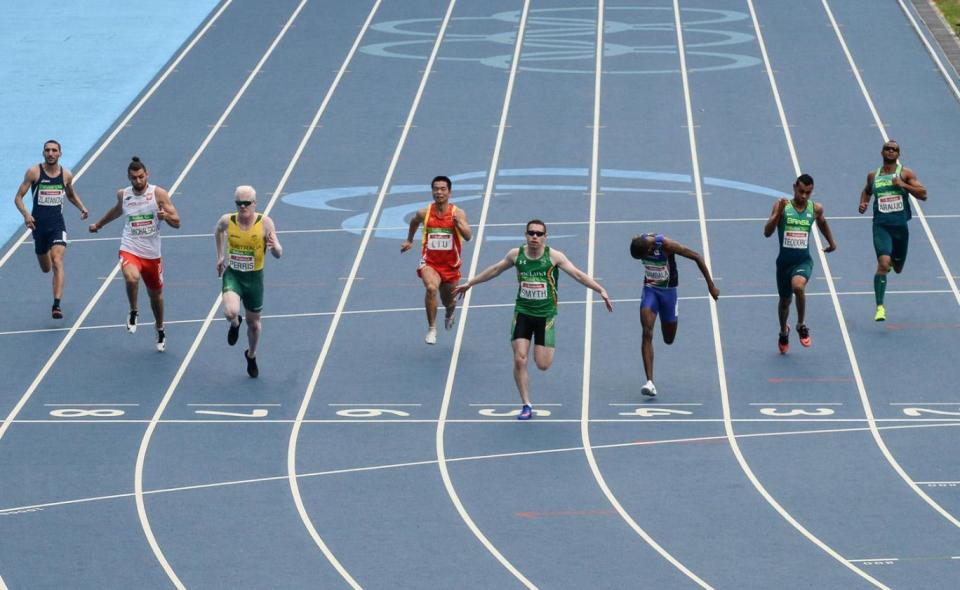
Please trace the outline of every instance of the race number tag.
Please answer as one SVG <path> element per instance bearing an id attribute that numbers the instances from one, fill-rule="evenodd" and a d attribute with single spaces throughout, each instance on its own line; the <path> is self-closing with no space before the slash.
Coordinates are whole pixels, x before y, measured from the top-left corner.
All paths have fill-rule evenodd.
<path id="1" fill-rule="evenodd" d="M 254 270 L 255 264 L 255 258 L 252 250 L 230 249 L 228 253 L 228 266 L 235 271 L 244 272 L 249 272 Z"/>
<path id="2" fill-rule="evenodd" d="M 543 282 L 538 282 L 522 281 L 520 284 L 520 297 L 524 299 L 535 300 L 547 300 L 547 285 Z"/>
<path id="3" fill-rule="evenodd" d="M 902 195 L 897 194 L 884 196 L 878 198 L 878 210 L 882 213 L 890 213 L 899 212 L 904 210 L 904 205 Z"/>
<path id="4" fill-rule="evenodd" d="M 437 232 L 435 233 L 428 233 L 427 240 L 427 248 L 430 250 L 453 250 L 453 241 L 451 233 Z"/>
<path id="5" fill-rule="evenodd" d="M 653 263 L 645 263 L 645 282 L 649 284 L 652 283 L 661 283 L 668 282 L 670 276 L 669 269 L 665 262 L 661 264 Z"/>
<path id="6" fill-rule="evenodd" d="M 794 231 L 788 230 L 784 232 L 783 245 L 784 248 L 800 249 L 808 249 L 808 243 L 809 233 L 805 231 Z"/>
<path id="7" fill-rule="evenodd" d="M 38 191 L 37 200 L 38 205 L 45 206 L 61 206 L 64 198 L 64 192 L 60 190 L 42 189 Z"/>
<path id="8" fill-rule="evenodd" d="M 131 235 L 135 236 L 144 237 L 152 236 L 157 233 L 154 214 L 152 213 L 128 215 L 128 222 L 130 227 Z"/>

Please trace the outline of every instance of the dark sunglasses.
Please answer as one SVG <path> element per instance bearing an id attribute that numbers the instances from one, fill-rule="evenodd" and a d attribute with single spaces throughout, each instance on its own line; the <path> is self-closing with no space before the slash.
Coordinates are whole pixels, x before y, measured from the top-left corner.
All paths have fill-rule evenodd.
<path id="1" fill-rule="evenodd" d="M 243 206 L 244 207 L 249 206 L 255 201 L 245 200 L 243 201 L 235 201 L 236 206 L 239 207 Z"/>
<path id="2" fill-rule="evenodd" d="M 529 230 L 525 232 L 528 236 L 535 237 L 543 237 L 546 233 L 547 232 L 541 231 Z"/>
<path id="3" fill-rule="evenodd" d="M 898 152 L 900 151 L 898 147 L 886 146 L 882 149 L 885 151 L 893 151 Z"/>

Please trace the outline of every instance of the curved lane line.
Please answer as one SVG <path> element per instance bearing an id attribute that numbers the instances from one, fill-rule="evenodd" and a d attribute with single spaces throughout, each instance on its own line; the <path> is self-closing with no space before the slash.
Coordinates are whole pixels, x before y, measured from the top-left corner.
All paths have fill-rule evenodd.
<path id="1" fill-rule="evenodd" d="M 908 486 L 933 509 L 956 527 L 960 528 L 960 520 L 941 506 L 915 483 L 892 454 L 875 425 L 873 410 L 866 392 L 838 301 L 835 298 L 835 305 L 844 338 L 852 364 L 862 404 L 870 425 L 873 438 L 887 461 Z M 821 1 L 865 100 L 884 141 L 889 141 L 889 137 L 868 90 L 842 34 L 827 1 Z M 939 246 L 917 200 L 911 195 L 910 199 L 943 271 L 944 275 L 956 300 L 960 305 L 960 295 L 951 270 L 947 265 Z M 834 290 L 829 271 L 825 268 L 831 292 Z M 818 250 L 820 245 L 818 237 Z"/>
<path id="2" fill-rule="evenodd" d="M 137 512 L 144 534 L 156 558 L 174 586 L 181 590 L 185 587 L 163 553 L 154 534 L 146 512 L 143 491 L 143 469 L 148 446 L 158 422 L 198 345 L 209 324 L 205 322 L 194 342 L 187 356 L 181 364 L 174 378 L 146 429 L 139 448 L 135 468 L 134 483 Z M 231 113 L 302 10 L 308 0 L 302 0 L 299 4 L 244 82 L 170 189 L 173 195 Z M 78 322 L 82 320 L 118 272 L 121 265 L 117 264 Z M 215 313 L 219 303 L 219 297 L 207 315 L 208 319 Z"/>
<path id="3" fill-rule="evenodd" d="M 402 151 L 404 147 L 435 62 L 455 5 L 457 0 L 451 0 L 440 27 L 429 59 L 422 74 L 419 86 L 409 112 L 377 198 L 369 217 L 370 222 L 363 236 L 323 343 L 322 348 L 313 370 L 290 434 L 287 457 L 288 480 L 295 504 L 303 524 L 316 543 L 323 549 L 324 545 L 304 505 L 299 485 L 296 462 L 297 446 L 302 425 L 335 334 L 353 286 L 357 279 L 359 268 L 368 245 L 373 236 L 378 217 L 382 208 Z M 344 575 L 344 580 L 354 588 L 360 588 L 359 584 L 349 575 Z"/>
<path id="4" fill-rule="evenodd" d="M 226 0 L 206 23 L 193 37 L 187 45 L 128 113 L 124 117 L 90 157 L 86 160 L 75 174 L 73 179 L 78 180 L 85 172 L 99 157 L 103 152 L 151 97 L 170 74 L 174 72 L 180 63 L 218 19 L 234 0 Z M 13 254 L 31 234 L 31 230 L 26 230 L 10 247 L 0 260 L 0 269 Z"/>
<path id="5" fill-rule="evenodd" d="M 582 404 L 580 425 L 584 452 L 592 473 L 603 494 L 630 528 L 661 556 L 695 583 L 702 588 L 711 589 L 712 587 L 677 559 L 658 543 L 648 532 L 644 530 L 620 503 L 606 482 L 597 463 L 590 440 L 589 423 L 593 302 L 593 291 L 587 287 L 586 293 L 582 387 Z M 594 269 L 597 199 L 599 187 L 599 146 L 602 68 L 604 20 L 604 0 L 600 0 L 598 8 L 595 53 L 594 107 L 592 130 L 592 151 L 590 173 L 590 202 L 588 238 L 587 274 L 593 277 Z"/>
<path id="6" fill-rule="evenodd" d="M 142 473 L 144 461 L 152 435 L 186 370 L 196 353 L 222 301 L 222 295 L 218 295 L 210 309 L 200 329 L 148 426 L 141 444 L 138 456 L 135 494 L 139 513 L 143 504 L 143 496 L 151 492 L 144 492 L 142 486 Z M 380 5 L 380 0 L 376 0 L 352 46 L 329 88 L 298 146 L 264 211 L 264 215 L 268 215 L 272 209 L 286 184 L 335 92 L 376 12 Z M 330 563 L 353 588 L 359 587 L 347 571 L 327 547 L 318 534 L 313 539 Z M 295 19 L 307 1 L 303 0 L 294 12 L 268 52 L 251 74 L 248 82 L 252 80 Z M 145 529 L 150 528 L 144 508 L 141 514 Z M 156 551 L 162 553 L 157 546 Z"/>
<path id="7" fill-rule="evenodd" d="M 733 428 L 719 325 L 717 302 L 711 298 L 709 301 L 724 421 L 724 427 L 730 447 L 743 471 L 754 487 L 769 504 L 790 524 L 805 537 L 844 566 L 877 587 L 886 589 L 887 587 L 848 560 L 813 534 L 791 515 L 764 487 L 750 467 L 740 448 Z M 705 262 L 709 268 L 711 263 L 702 187 L 691 96 L 687 72 L 679 0 L 674 0 L 676 26 L 683 84 L 685 106 L 694 180 Z M 754 21 L 758 37 L 765 59 L 766 54 L 755 16 Z M 748 0 L 752 14 L 754 14 L 752 0 Z M 771 72 L 768 61 L 766 71 Z"/>
<path id="8" fill-rule="evenodd" d="M 460 309 L 460 316 L 455 337 L 437 424 L 436 439 L 437 463 L 446 490 L 455 508 L 470 530 L 493 557 L 528 589 L 538 588 L 527 578 L 508 560 L 500 552 L 487 538 L 469 515 L 454 487 L 449 473 L 444 442 L 445 429 L 452 393 L 472 292 L 468 290 Z M 504 134 L 506 129 L 513 89 L 520 60 L 529 11 L 530 0 L 525 0 L 517 32 L 515 45 L 491 163 L 487 176 L 480 217 L 468 276 L 475 276 L 478 265 L 481 247 L 485 231 L 485 225 L 494 188 Z"/>

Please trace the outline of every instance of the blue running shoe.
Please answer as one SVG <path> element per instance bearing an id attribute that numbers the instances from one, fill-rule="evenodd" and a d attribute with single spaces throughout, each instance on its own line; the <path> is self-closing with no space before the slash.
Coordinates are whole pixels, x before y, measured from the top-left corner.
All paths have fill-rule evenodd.
<path id="1" fill-rule="evenodd" d="M 533 417 L 532 411 L 532 407 L 529 405 L 523 405 L 521 411 L 517 417 L 518 420 L 529 420 Z"/>

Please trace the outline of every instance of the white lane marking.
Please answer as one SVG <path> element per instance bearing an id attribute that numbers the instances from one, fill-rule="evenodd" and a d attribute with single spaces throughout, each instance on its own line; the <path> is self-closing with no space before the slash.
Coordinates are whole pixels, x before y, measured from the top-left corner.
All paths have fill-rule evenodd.
<path id="1" fill-rule="evenodd" d="M 708 589 L 713 588 L 659 544 L 632 516 L 622 505 L 607 483 L 599 467 L 591 444 L 589 428 L 592 348 L 593 290 L 586 288 L 583 368 L 581 394 L 581 435 L 585 456 L 593 476 L 600 490 L 627 525 L 664 559 L 700 587 Z M 597 205 L 600 168 L 599 157 L 602 62 L 604 43 L 604 0 L 600 0 L 598 4 L 595 51 L 594 97 L 592 131 L 592 146 L 590 172 L 590 200 L 588 234 L 588 247 L 586 275 L 594 276 Z"/>
<path id="2" fill-rule="evenodd" d="M 136 483 L 137 489 L 138 513 L 143 503 L 142 480 L 143 463 L 152 434 L 161 417 L 210 325 L 222 299 L 222 295 L 218 295 L 210 309 L 201 328 L 168 388 L 147 429 L 138 454 Z M 308 127 L 264 211 L 264 215 L 269 214 L 300 158 L 318 122 L 328 105 L 374 16 L 381 2 L 377 0 L 371 9 L 352 46 L 313 118 L 312 124 Z M 357 583 L 331 552 L 318 534 L 312 534 L 312 538 L 330 563 L 351 587 L 360 588 Z M 250 83 L 301 11 L 307 0 L 303 0 L 295 10 L 269 49 L 252 73 L 244 88 Z M 148 529 L 144 511 L 141 518 Z"/>
<path id="3" fill-rule="evenodd" d="M 868 423 L 866 418 L 801 418 L 778 416 L 767 416 L 755 418 L 732 418 L 730 422 L 743 423 L 809 422 L 814 423 Z M 642 418 L 591 418 L 590 423 L 608 423 L 631 422 L 656 423 L 722 423 L 724 418 Z M 150 419 L 84 420 L 18 419 L 13 422 L 20 424 L 150 424 Z M 305 424 L 414 423 L 437 423 L 439 419 L 307 419 L 301 420 Z M 163 424 L 265 423 L 293 424 L 295 419 L 243 420 L 164 419 L 157 422 Z M 920 418 L 907 417 L 899 418 L 874 419 L 875 422 L 891 423 L 895 422 L 908 423 L 935 423 L 939 425 L 949 425 L 960 422 L 960 418 Z M 470 419 L 447 419 L 446 423 L 469 424 L 516 424 L 517 420 Z M 541 418 L 535 423 L 580 423 L 582 418 Z M 639 403 L 630 406 L 654 410 L 667 404 L 652 405 Z"/>
<path id="4" fill-rule="evenodd" d="M 725 369 L 717 306 L 716 301 L 710 299 L 710 309 L 724 419 L 724 427 L 732 450 L 743 471 L 757 490 L 772 507 L 790 524 L 807 539 L 847 568 L 877 587 L 886 588 L 883 584 L 855 565 L 815 535 L 792 516 L 769 492 L 758 479 L 743 454 L 734 433 Z M 683 66 L 681 70 L 684 82 L 684 93 L 694 175 L 699 218 L 703 220 L 705 216 L 696 143 L 692 105 L 686 69 L 678 0 L 674 0 L 679 49 Z M 776 103 L 792 157 L 796 160 L 789 128 L 782 110 L 782 106 L 752 0 L 748 0 L 749 7 L 759 46 L 763 56 Z M 700 226 L 706 264 L 711 267 L 707 224 L 702 221 Z M 820 257 L 824 265 L 826 276 L 830 276 L 822 250 L 819 234 L 814 232 Z M 827 281 L 832 293 L 834 283 Z"/>
<path id="5" fill-rule="evenodd" d="M 278 403 L 261 403 L 251 404 L 229 403 L 187 403 L 187 407 L 279 407 L 282 405 Z"/>
<path id="6" fill-rule="evenodd" d="M 960 101 L 960 92 L 953 78 L 950 74 L 932 45 L 922 32 L 920 27 L 912 13 L 905 4 L 903 0 L 898 0 L 898 3 L 910 22 L 914 30 L 924 45 L 927 51 L 938 67 L 939 71 L 949 86 L 955 98 Z"/>
<path id="7" fill-rule="evenodd" d="M 435 441 L 438 468 L 446 491 L 459 515 L 473 534 L 494 558 L 522 584 L 529 589 L 536 588 L 487 538 L 473 520 L 462 503 L 450 477 L 444 443 L 444 435 L 464 330 L 468 316 L 471 294 L 468 290 L 462 303 L 449 366 L 444 388 L 444 392 L 438 417 Z M 486 184 L 471 263 L 468 276 L 473 276 L 476 272 L 479 260 L 479 254 L 483 240 L 485 226 L 496 177 L 502 145 L 508 118 L 513 89 L 517 74 L 529 11 L 530 0 L 524 0 L 517 32 L 495 143 L 487 176 Z"/>
<path id="8" fill-rule="evenodd" d="M 16 417 L 32 396 L 36 389 L 74 336 L 83 322 L 110 285 L 114 277 L 118 274 L 120 267 L 118 262 L 107 277 L 43 367 L 34 380 L 0 426 L 0 441 Z M 197 160 L 206 148 L 252 80 L 251 75 L 224 112 L 218 122 L 210 131 L 193 156 L 169 190 L 171 195 L 175 194 L 177 189 L 186 177 Z M 144 533 L 161 566 L 173 584 L 178 588 L 185 588 L 159 549 L 152 533 L 147 526 Z M 138 500 L 138 513 L 141 517 L 141 522 L 145 523 L 142 511 L 142 498 Z"/>
<path id="9" fill-rule="evenodd" d="M 146 429 L 139 448 L 136 462 L 134 482 L 137 511 L 140 522 L 152 551 L 174 585 L 181 590 L 185 587 L 169 564 L 158 543 L 152 530 L 146 511 L 143 493 L 143 470 L 148 447 L 159 420 L 196 351 L 202 338 L 210 324 L 210 319 L 216 313 L 221 297 L 218 295 L 188 353 L 185 357 Z M 220 129 L 273 52 L 283 38 L 306 4 L 306 0 L 302 0 L 295 9 L 222 114 L 169 191 L 173 194 L 178 186 Z M 276 190 L 267 208 L 265 215 L 280 192 Z M 119 265 L 114 268 L 113 275 L 117 273 Z"/>
<path id="10" fill-rule="evenodd" d="M 0 517 L 27 511 L 133 497 L 135 493 L 129 492 L 13 507 L 0 509 Z M 238 480 L 234 480 L 143 491 L 144 495 L 154 495 L 286 480 L 288 475 L 282 475 Z M 403 468 L 437 464 L 437 459 L 417 461 L 304 473 L 298 474 L 298 478 L 309 478 Z M 447 462 L 466 462 L 573 452 L 583 452 L 583 446 L 546 449 L 446 458 Z M 727 440 L 726 435 L 710 436 L 638 441 L 595 445 L 593 449 L 620 449 L 634 447 L 721 441 Z M 868 428 L 856 428 L 819 429 L 742 434 L 735 435 L 742 439 L 786 436 L 865 432 Z M 935 428 L 947 426 L 958 426 L 955 424 L 921 424 L 911 425 L 885 426 L 884 430 L 891 429 Z M 507 421 L 495 421 L 499 423 L 517 424 L 514 419 Z M 960 482 L 931 482 L 935 483 L 960 483 Z M 580 419 L 568 421 L 579 423 Z"/>
<path id="11" fill-rule="evenodd" d="M 320 355 L 313 371 L 289 438 L 287 458 L 288 481 L 294 503 L 302 522 L 313 540 L 350 586 L 357 589 L 361 587 L 339 563 L 325 544 L 311 520 L 303 502 L 296 471 L 296 454 L 299 431 L 316 386 L 319 375 L 354 282 L 357 276 L 361 260 L 373 233 L 373 228 L 368 228 L 364 233 L 358 252 L 327 333 Z M 434 46 L 423 73 L 422 79 L 401 134 L 400 139 L 374 207 L 369 216 L 370 223 L 375 226 L 400 155 L 431 72 L 442 40 L 450 19 L 456 0 L 451 0 L 437 36 Z M 381 1 L 377 0 L 351 50 L 348 59 L 352 58 Z M 301 149 L 305 146 L 307 138 L 316 126 L 319 119 L 319 113 L 311 125 L 301 145 Z M 337 82 L 346 70 L 347 60 L 338 73 Z M 328 93 L 323 106 L 332 94 Z M 279 188 L 274 194 L 280 195 Z"/>
<path id="12" fill-rule="evenodd" d="M 889 450 L 878 430 L 872 429 L 872 433 L 878 446 L 890 465 L 909 487 L 932 508 L 953 525 L 960 528 L 960 521 L 921 489 L 910 477 Z M 876 124 L 885 143 L 889 137 L 876 109 L 842 33 L 826 0 L 821 0 L 836 35 Z M 960 305 L 960 293 L 934 236 L 923 214 L 918 201 L 911 196 L 911 200 L 948 282 L 956 300 Z M 840 321 L 841 329 L 852 365 L 866 415 L 872 419 L 873 412 L 861 378 L 860 373 L 839 304 L 839 300 L 834 297 L 835 307 Z M 825 266 L 825 272 L 829 277 L 829 271 Z M 818 251 L 820 242 L 818 237 Z M 799 169 L 799 164 L 794 165 Z"/>
<path id="13" fill-rule="evenodd" d="M 261 320 L 324 317 L 335 315 L 335 311 L 327 312 L 312 312 L 281 314 L 266 314 L 261 316 Z M 423 308 L 387 308 L 360 310 L 344 310 L 341 315 L 353 315 L 391 313 L 422 312 Z M 947 289 L 932 289 L 930 290 L 887 290 L 886 295 L 934 295 L 951 293 Z M 71 328 L 49 328 L 0 332 L 0 336 L 26 335 L 69 331 Z M 779 296 L 775 293 L 749 293 L 737 295 L 724 295 L 724 299 L 734 299 L 775 298 Z M 81 326 L 78 331 L 122 328 L 124 324 L 103 324 L 104 325 Z M 513 307 L 514 303 L 483 304 L 471 305 L 475 309 L 489 309 Z M 873 291 L 837 291 L 837 296 L 874 296 Z M 165 325 L 176 324 L 203 323 L 206 318 L 183 320 L 166 320 Z M 709 295 L 698 295 L 696 296 L 681 296 L 677 298 L 686 301 L 709 300 Z M 559 305 L 569 306 L 584 305 L 587 301 L 572 299 L 558 302 Z M 640 298 L 612 298 L 613 303 L 640 303 Z M 830 292 L 807 292 L 806 297 L 832 296 Z M 212 318 L 213 322 L 226 321 L 222 318 Z M 944 327 L 959 327 L 952 325 L 944 324 Z M 150 321 L 139 325 L 151 325 Z"/>
<path id="14" fill-rule="evenodd" d="M 74 175 L 74 181 L 79 180 L 89 167 L 93 164 L 116 137 L 129 123 L 131 119 L 135 116 L 161 85 L 176 69 L 180 63 L 219 18 L 234 0 L 226 0 L 223 4 L 197 33 L 193 37 L 180 53 L 135 105 L 124 117 L 90 157 Z M 19 246 L 23 245 L 31 234 L 31 230 L 26 230 L 10 247 L 0 260 L 1 269 Z M 70 240 L 71 243 L 79 240 Z"/>
<path id="15" fill-rule="evenodd" d="M 837 23 L 827 0 L 821 0 L 836 35 L 874 120 L 875 124 L 880 132 L 884 142 L 889 141 L 889 136 L 862 77 Z M 960 305 L 960 292 L 954 279 L 954 274 L 948 266 L 936 239 L 929 225 L 918 200 L 911 195 L 910 201 L 925 232 L 951 290 Z M 948 519 L 960 528 L 960 522 L 951 516 Z"/>

